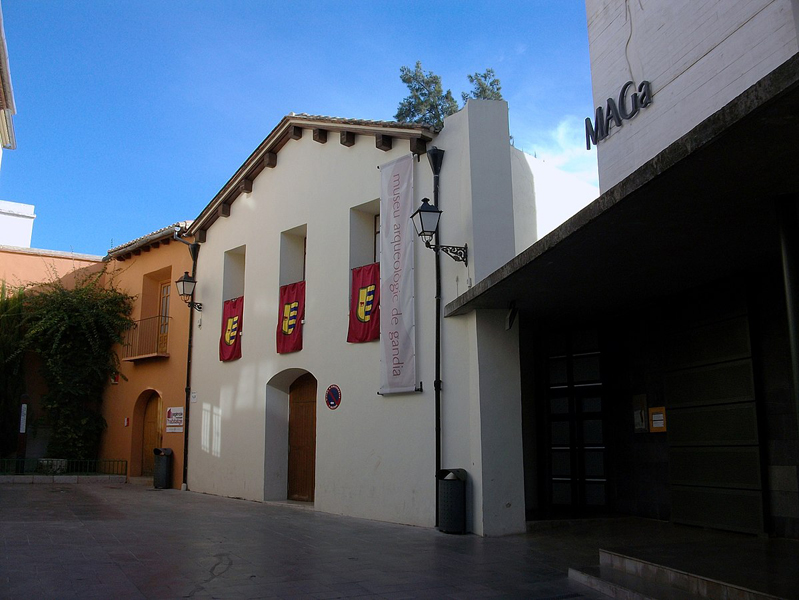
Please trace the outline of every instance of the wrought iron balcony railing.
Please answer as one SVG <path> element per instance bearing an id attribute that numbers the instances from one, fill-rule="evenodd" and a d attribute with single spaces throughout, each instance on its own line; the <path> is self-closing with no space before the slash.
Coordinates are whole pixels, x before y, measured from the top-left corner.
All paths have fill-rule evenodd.
<path id="1" fill-rule="evenodd" d="M 154 357 L 168 357 L 168 339 L 171 317 L 163 316 L 156 316 L 135 322 L 134 327 L 125 333 L 122 350 L 122 360 L 130 361 Z"/>
<path id="2" fill-rule="evenodd" d="M 0 459 L 0 475 L 28 474 L 41 475 L 127 475 L 127 461 L 103 459 L 98 460 L 37 458 L 20 459 Z"/>

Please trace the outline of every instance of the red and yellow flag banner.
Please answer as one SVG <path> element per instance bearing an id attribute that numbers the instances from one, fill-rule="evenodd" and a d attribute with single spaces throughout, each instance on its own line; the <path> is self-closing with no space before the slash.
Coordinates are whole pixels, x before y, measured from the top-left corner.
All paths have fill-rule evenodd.
<path id="1" fill-rule="evenodd" d="M 361 343 L 379 339 L 380 331 L 379 305 L 380 299 L 380 267 L 379 262 L 352 269 L 352 280 L 349 323 L 349 327 L 347 341 L 351 343 Z"/>
<path id="2" fill-rule="evenodd" d="M 295 352 L 302 349 L 302 322 L 304 318 L 305 292 L 305 281 L 302 281 L 280 287 L 280 296 L 278 322 L 276 336 L 276 345 L 277 353 L 281 354 Z"/>
<path id="3" fill-rule="evenodd" d="M 224 301 L 223 308 L 222 330 L 219 348 L 219 357 L 220 361 L 231 361 L 241 358 L 241 332 L 243 315 L 244 296 Z"/>

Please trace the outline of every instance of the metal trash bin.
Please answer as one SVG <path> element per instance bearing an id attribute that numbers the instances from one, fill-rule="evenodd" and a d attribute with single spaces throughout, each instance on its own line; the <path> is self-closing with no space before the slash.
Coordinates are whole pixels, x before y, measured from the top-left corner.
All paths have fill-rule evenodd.
<path id="1" fill-rule="evenodd" d="M 467 474 L 465 469 L 443 469 L 438 472 L 437 482 L 439 493 L 438 529 L 445 533 L 462 534 L 466 532 L 466 482 Z"/>
<path id="2" fill-rule="evenodd" d="M 167 489 L 171 488 L 172 481 L 172 459 L 173 451 L 169 448 L 156 448 L 153 450 L 155 455 L 154 468 L 154 488 L 159 489 Z"/>

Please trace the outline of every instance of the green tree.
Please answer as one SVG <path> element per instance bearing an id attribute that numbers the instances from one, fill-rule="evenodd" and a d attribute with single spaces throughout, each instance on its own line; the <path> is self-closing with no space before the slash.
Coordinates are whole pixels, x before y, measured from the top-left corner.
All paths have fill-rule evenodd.
<path id="1" fill-rule="evenodd" d="M 131 320 L 132 298 L 116 288 L 112 282 L 104 285 L 105 271 L 76 277 L 75 287 L 68 288 L 58 279 L 27 291 L 25 302 L 27 328 L 24 339 L 24 348 L 32 350 L 41 357 L 43 378 L 48 390 L 41 400 L 46 419 L 52 430 L 47 452 L 53 457 L 88 459 L 96 458 L 101 434 L 106 425 L 100 411 L 103 392 L 111 377 L 118 373 L 119 360 L 113 349 L 114 343 L 122 343 L 122 334 L 134 324 Z"/>
<path id="2" fill-rule="evenodd" d="M 444 92 L 440 76 L 430 71 L 425 72 L 420 61 L 416 61 L 415 69 L 405 66 L 400 67 L 400 79 L 408 87 L 410 94 L 400 102 L 395 117 L 396 121 L 428 124 L 439 128 L 443 127 L 444 118 L 459 111 L 458 104 L 449 89 Z M 500 80 L 495 76 L 493 69 L 489 68 L 484 72 L 466 76 L 474 89 L 468 93 L 464 92 L 461 94 L 464 104 L 469 99 L 502 100 Z"/>
<path id="3" fill-rule="evenodd" d="M 24 319 L 23 308 L 25 295 L 21 290 L 9 290 L 4 281 L 0 285 L 0 457 L 6 456 L 17 448 L 17 426 L 19 422 L 20 397 L 24 391 L 24 380 L 22 347 L 24 334 Z"/>
<path id="4" fill-rule="evenodd" d="M 501 87 L 500 80 L 496 77 L 493 69 L 489 68 L 483 73 L 476 73 L 473 75 L 467 75 L 469 83 L 473 85 L 473 90 L 469 93 L 464 92 L 461 94 L 464 104 L 470 99 L 502 100 Z"/>
<path id="5" fill-rule="evenodd" d="M 441 128 L 444 118 L 458 111 L 458 105 L 450 90 L 444 92 L 440 76 L 436 75 L 430 71 L 423 71 L 421 62 L 417 61 L 413 70 L 406 66 L 400 67 L 400 79 L 410 89 L 410 94 L 400 102 L 395 118 L 397 121 L 404 122 L 423 123 Z"/>

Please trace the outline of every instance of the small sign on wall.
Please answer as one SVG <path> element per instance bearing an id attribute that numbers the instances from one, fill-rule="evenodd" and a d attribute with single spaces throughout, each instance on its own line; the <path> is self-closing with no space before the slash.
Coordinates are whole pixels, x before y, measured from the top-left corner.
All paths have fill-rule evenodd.
<path id="1" fill-rule="evenodd" d="M 653 407 L 649 409 L 649 422 L 650 432 L 654 433 L 667 432 L 666 423 L 665 407 Z"/>
<path id="2" fill-rule="evenodd" d="M 166 417 L 166 433 L 179 433 L 184 431 L 184 407 L 171 407 L 167 408 Z"/>
<path id="3" fill-rule="evenodd" d="M 333 384 L 327 388 L 325 395 L 325 402 L 329 409 L 333 410 L 337 409 L 341 402 L 342 397 L 341 388 L 337 385 Z"/>

